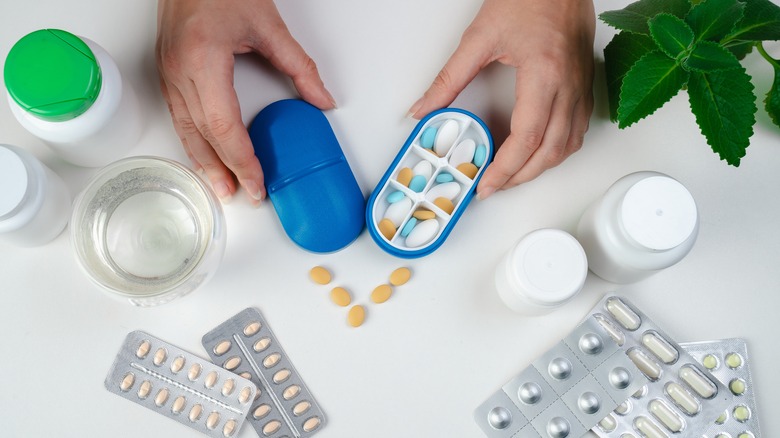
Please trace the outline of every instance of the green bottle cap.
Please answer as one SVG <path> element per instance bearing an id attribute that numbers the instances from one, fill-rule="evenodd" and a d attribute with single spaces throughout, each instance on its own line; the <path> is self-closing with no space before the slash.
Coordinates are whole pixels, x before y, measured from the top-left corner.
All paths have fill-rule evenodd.
<path id="1" fill-rule="evenodd" d="M 75 118 L 86 111 L 95 101 L 99 93 L 102 81 L 101 70 L 93 52 L 81 39 L 65 31 L 54 29 L 43 29 L 31 33 L 25 36 L 14 45 L 7 56 L 4 67 L 4 78 L 6 87 L 13 100 L 25 110 L 41 119 L 49 121 L 63 121 Z"/>

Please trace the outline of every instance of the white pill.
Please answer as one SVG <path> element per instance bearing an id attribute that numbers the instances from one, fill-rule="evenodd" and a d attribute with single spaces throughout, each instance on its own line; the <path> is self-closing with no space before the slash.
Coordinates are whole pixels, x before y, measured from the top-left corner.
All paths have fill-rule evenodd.
<path id="1" fill-rule="evenodd" d="M 465 139 L 456 145 L 453 149 L 448 161 L 451 166 L 456 167 L 461 164 L 472 162 L 476 149 L 476 143 L 471 139 Z"/>
<path id="2" fill-rule="evenodd" d="M 622 301 L 619 298 L 613 297 L 607 300 L 606 305 L 607 309 L 618 322 L 626 329 L 632 331 L 636 330 L 641 325 L 641 318 Z"/>
<path id="3" fill-rule="evenodd" d="M 638 416 L 634 421 L 634 427 L 648 438 L 668 438 L 668 435 L 664 432 L 650 420 L 643 416 Z"/>
<path id="4" fill-rule="evenodd" d="M 418 223 L 406 238 L 406 246 L 413 248 L 419 247 L 428 243 L 435 237 L 439 229 L 439 222 L 435 219 L 430 219 Z"/>
<path id="5" fill-rule="evenodd" d="M 459 129 L 457 121 L 453 119 L 449 119 L 442 124 L 438 129 L 434 144 L 434 152 L 441 157 L 445 156 L 452 147 L 459 133 Z"/>
<path id="6" fill-rule="evenodd" d="M 642 337 L 642 344 L 661 361 L 667 364 L 671 364 L 675 362 L 679 356 L 677 350 L 659 334 L 654 332 L 647 332 Z"/>
<path id="7" fill-rule="evenodd" d="M 601 420 L 598 425 L 603 431 L 609 433 L 615 430 L 617 423 L 613 415 L 609 414 Z"/>
<path id="8" fill-rule="evenodd" d="M 412 172 L 414 176 L 423 176 L 426 180 L 430 180 L 433 174 L 433 165 L 429 161 L 425 160 L 421 160 L 412 168 Z"/>
<path id="9" fill-rule="evenodd" d="M 662 371 L 660 365 L 659 365 L 638 349 L 632 349 L 627 354 L 628 356 L 645 376 L 652 381 L 656 381 L 660 376 Z"/>
<path id="10" fill-rule="evenodd" d="M 413 204 L 411 199 L 405 196 L 403 199 L 397 202 L 390 204 L 385 213 L 384 218 L 390 220 L 396 227 L 396 228 L 400 226 L 404 219 L 408 214 L 411 209 Z"/>
<path id="11" fill-rule="evenodd" d="M 671 382 L 666 385 L 665 390 L 666 394 L 672 399 L 679 408 L 689 415 L 694 415 L 700 411 L 701 407 L 699 403 L 694 396 L 693 396 L 679 384 L 674 382 Z"/>
<path id="12" fill-rule="evenodd" d="M 708 379 L 702 375 L 696 370 L 689 365 L 685 365 L 679 369 L 679 377 L 693 389 L 697 394 L 706 399 L 713 397 L 717 392 L 716 386 Z"/>
<path id="13" fill-rule="evenodd" d="M 682 429 L 684 424 L 682 418 L 678 415 L 667 405 L 662 401 L 658 399 L 653 399 L 648 405 L 651 414 L 669 430 L 674 433 L 680 432 Z"/>
<path id="14" fill-rule="evenodd" d="M 442 197 L 450 200 L 454 200 L 456 196 L 460 193 L 461 189 L 461 185 L 456 182 L 448 182 L 446 183 L 438 184 L 429 189 L 426 195 L 427 199 L 432 202 L 436 199 Z"/>
<path id="15" fill-rule="evenodd" d="M 593 315 L 602 327 L 617 344 L 621 347 L 625 342 L 625 335 L 613 324 L 604 316 L 604 315 L 598 314 Z"/>

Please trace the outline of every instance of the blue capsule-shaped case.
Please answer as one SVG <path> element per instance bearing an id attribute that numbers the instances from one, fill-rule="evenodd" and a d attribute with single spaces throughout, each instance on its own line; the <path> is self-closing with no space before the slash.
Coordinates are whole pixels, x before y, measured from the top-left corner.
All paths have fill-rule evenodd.
<path id="1" fill-rule="evenodd" d="M 477 184 L 493 156 L 493 140 L 485 123 L 469 111 L 453 108 L 444 108 L 428 115 L 417 124 L 369 198 L 366 210 L 366 224 L 371 237 L 386 252 L 402 258 L 418 258 L 429 254 L 437 249 L 447 238 L 474 195 Z"/>
<path id="2" fill-rule="evenodd" d="M 327 119 L 319 109 L 303 101 L 291 99 L 274 102 L 259 112 L 250 127 L 249 133 L 254 149 L 263 169 L 267 192 L 286 233 L 296 244 L 308 251 L 319 253 L 329 253 L 343 248 L 355 240 L 364 227 L 365 199 Z"/>

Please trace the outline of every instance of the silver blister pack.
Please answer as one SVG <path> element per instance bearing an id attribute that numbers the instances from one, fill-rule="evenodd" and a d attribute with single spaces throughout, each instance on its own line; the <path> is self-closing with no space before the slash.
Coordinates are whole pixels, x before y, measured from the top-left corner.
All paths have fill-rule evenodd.
<path id="1" fill-rule="evenodd" d="M 644 379 L 636 367 L 601 328 L 593 318 L 587 318 L 561 341 L 536 360 L 479 406 L 474 412 L 474 420 L 489 438 L 550 438 L 579 437 L 583 435 L 599 421 L 644 384 Z"/>
<path id="2" fill-rule="evenodd" d="M 617 343 L 624 354 L 634 363 L 644 376 L 646 384 L 600 422 L 593 430 L 598 436 L 613 438 L 647 437 L 652 438 L 685 437 L 701 437 L 713 421 L 729 406 L 733 405 L 734 395 L 723 384 L 651 320 L 623 297 L 607 296 L 589 313 Z"/>
<path id="3" fill-rule="evenodd" d="M 247 308 L 203 336 L 202 344 L 215 363 L 250 380 L 258 387 L 258 395 L 249 410 L 248 420 L 260 436 L 276 438 L 306 438 L 320 430 L 326 423 L 326 417 L 288 358 L 266 321 L 256 308 Z"/>
<path id="4" fill-rule="evenodd" d="M 212 437 L 231 437 L 236 435 L 244 421 L 257 390 L 254 384 L 248 380 L 225 370 L 205 360 L 141 331 L 135 331 L 128 334 L 104 382 L 109 391 Z"/>
<path id="5" fill-rule="evenodd" d="M 685 343 L 679 344 L 729 389 L 735 397 L 732 405 L 728 406 L 708 428 L 702 437 L 709 438 L 731 437 L 736 438 L 761 438 L 755 395 L 755 387 L 751 377 L 746 340 L 735 338 L 722 340 Z"/>

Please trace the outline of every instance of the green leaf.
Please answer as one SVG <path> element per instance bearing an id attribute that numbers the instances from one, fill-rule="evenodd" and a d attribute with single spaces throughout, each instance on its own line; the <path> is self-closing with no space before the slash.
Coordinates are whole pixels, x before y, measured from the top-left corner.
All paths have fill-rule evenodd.
<path id="1" fill-rule="evenodd" d="M 726 48 L 740 60 L 744 59 L 752 50 L 755 43 L 752 41 L 736 44 L 729 44 Z"/>
<path id="2" fill-rule="evenodd" d="M 689 74 L 679 65 L 660 51 L 656 50 L 647 54 L 637 61 L 624 77 L 621 89 L 618 111 L 618 123 L 620 128 L 625 128 L 651 114 L 672 98 L 686 84 Z"/>
<path id="3" fill-rule="evenodd" d="M 744 14 L 745 4 L 736 0 L 706 0 L 701 3 L 693 7 L 685 18 L 685 21 L 689 24 L 696 36 L 696 41 L 708 40 L 713 41 L 719 41 L 730 32 L 734 29 L 736 23 L 743 18 Z"/>
<path id="4" fill-rule="evenodd" d="M 720 158 L 735 166 L 739 166 L 740 160 L 745 155 L 753 129 L 757 109 L 753 92 L 754 88 L 744 68 L 706 73 L 692 72 L 688 83 L 689 99 L 692 111 L 703 134 L 714 151 L 719 154 Z"/>
<path id="5" fill-rule="evenodd" d="M 709 41 L 701 41 L 695 45 L 689 56 L 683 61 L 683 65 L 689 69 L 701 72 L 709 72 L 742 68 L 739 60 L 729 51 L 721 46 L 717 43 Z"/>
<path id="6" fill-rule="evenodd" d="M 623 9 L 604 12 L 598 16 L 602 21 L 615 28 L 645 35 L 649 35 L 648 20 L 662 12 L 668 13 L 683 19 L 690 9 L 690 4 L 688 0 L 641 0 L 630 4 Z"/>
<path id="7" fill-rule="evenodd" d="M 737 41 L 757 41 L 780 40 L 780 7 L 768 0 L 745 0 L 746 5 L 743 19 L 737 23 L 733 31 L 722 40 L 722 42 Z"/>
<path id="8" fill-rule="evenodd" d="M 668 56 L 675 59 L 683 52 L 689 49 L 694 39 L 694 34 L 690 27 L 681 19 L 673 15 L 666 13 L 661 13 L 650 19 L 648 23 L 651 35 L 658 47 Z"/>
<path id="9" fill-rule="evenodd" d="M 650 37 L 644 35 L 627 32 L 621 32 L 613 37 L 609 44 L 604 48 L 605 68 L 610 114 L 610 118 L 613 122 L 617 121 L 617 113 L 620 96 L 620 92 L 624 76 L 640 58 L 651 51 L 656 50 L 656 45 Z"/>
<path id="10" fill-rule="evenodd" d="M 761 44 L 759 42 L 758 49 L 761 54 L 772 66 L 774 70 L 774 79 L 773 84 L 770 90 L 767 94 L 764 101 L 766 111 L 775 125 L 780 126 L 780 63 L 775 59 L 768 55 Z"/>

